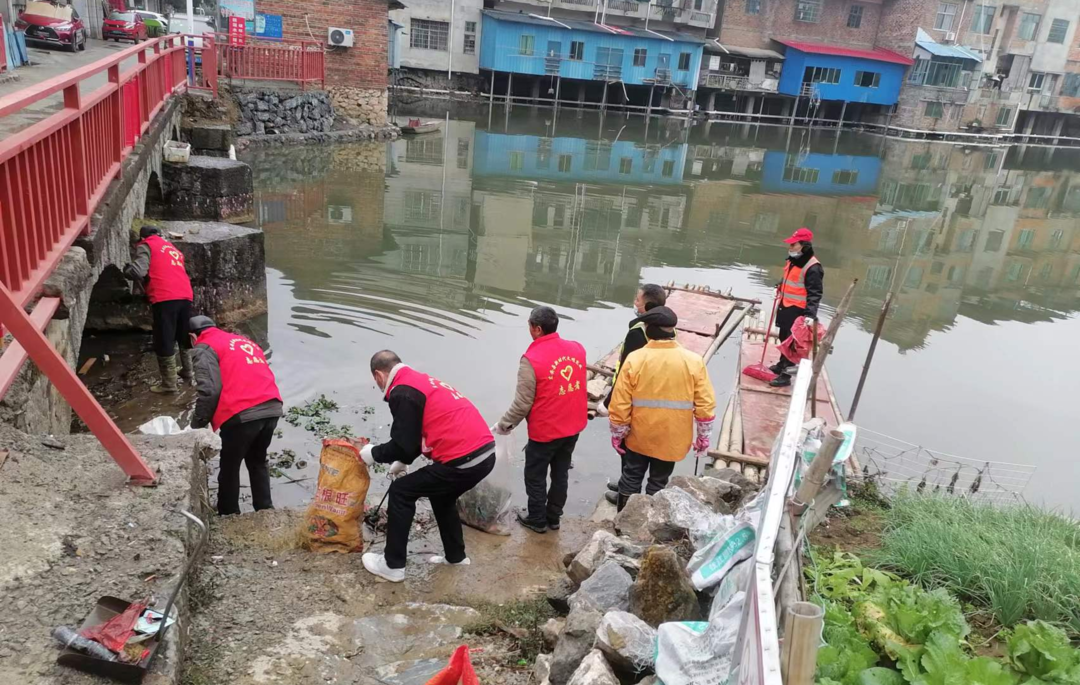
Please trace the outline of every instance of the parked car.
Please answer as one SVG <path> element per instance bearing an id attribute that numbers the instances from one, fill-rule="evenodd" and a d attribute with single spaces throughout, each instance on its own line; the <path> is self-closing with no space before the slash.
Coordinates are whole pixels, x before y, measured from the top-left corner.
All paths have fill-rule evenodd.
<path id="1" fill-rule="evenodd" d="M 141 9 L 135 9 L 135 13 L 142 18 L 143 22 L 147 28 L 148 37 L 155 37 L 167 35 L 168 31 L 168 19 L 162 14 L 156 13 Z"/>
<path id="2" fill-rule="evenodd" d="M 24 31 L 28 42 L 63 46 L 71 52 L 85 49 L 88 34 L 85 25 L 74 7 L 45 1 L 31 1 L 13 24 L 15 28 Z"/>
<path id="3" fill-rule="evenodd" d="M 113 11 L 103 23 L 103 38 L 116 41 L 127 40 L 137 43 L 148 38 L 148 29 L 141 16 L 136 11 L 120 12 Z"/>
<path id="4" fill-rule="evenodd" d="M 189 30 L 189 19 L 187 13 L 174 13 L 169 20 L 169 33 L 178 34 L 193 33 L 197 35 L 201 35 L 208 34 L 213 35 L 215 31 L 214 19 L 213 16 L 194 14 L 194 31 Z M 201 39 L 196 38 L 192 40 L 194 47 L 201 48 L 202 44 Z"/>

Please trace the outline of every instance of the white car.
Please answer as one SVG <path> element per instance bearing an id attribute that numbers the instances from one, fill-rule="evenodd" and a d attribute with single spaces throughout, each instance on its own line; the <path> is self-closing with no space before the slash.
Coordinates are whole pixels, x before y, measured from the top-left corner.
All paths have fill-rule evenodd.
<path id="1" fill-rule="evenodd" d="M 169 33 L 176 34 L 193 33 L 197 35 L 201 35 L 208 34 L 213 35 L 215 32 L 213 16 L 194 14 L 194 32 L 189 29 L 189 16 L 185 13 L 174 13 L 169 20 Z M 202 48 L 202 42 L 198 37 L 192 40 L 195 47 Z"/>

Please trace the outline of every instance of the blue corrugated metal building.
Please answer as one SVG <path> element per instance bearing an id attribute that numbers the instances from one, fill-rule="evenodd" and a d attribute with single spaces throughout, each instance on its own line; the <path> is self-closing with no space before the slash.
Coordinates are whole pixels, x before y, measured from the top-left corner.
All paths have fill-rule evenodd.
<path id="1" fill-rule="evenodd" d="M 575 79 L 586 81 L 614 82 L 642 86 L 675 84 L 686 91 L 695 90 L 702 57 L 703 41 L 680 34 L 636 28 L 607 26 L 578 20 L 554 18 L 495 10 L 483 10 L 479 68 L 496 72 Z"/>
<path id="2" fill-rule="evenodd" d="M 889 106 L 897 102 L 905 71 L 914 62 L 911 58 L 880 48 L 869 50 L 853 49 L 821 44 L 795 41 L 776 40 L 787 47 L 778 89 L 779 93 L 796 96 L 816 95 L 822 100 L 872 104 Z"/>
<path id="3" fill-rule="evenodd" d="M 766 192 L 810 194 L 815 195 L 867 196 L 874 195 L 878 184 L 882 161 L 878 156 L 839 155 L 820 153 L 797 154 L 779 150 L 765 152 L 762 170 L 761 189 Z"/>

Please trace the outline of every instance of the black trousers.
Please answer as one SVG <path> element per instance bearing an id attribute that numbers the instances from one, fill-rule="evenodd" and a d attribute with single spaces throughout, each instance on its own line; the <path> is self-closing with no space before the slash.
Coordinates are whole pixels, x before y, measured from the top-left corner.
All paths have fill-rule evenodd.
<path id="1" fill-rule="evenodd" d="M 222 443 L 218 481 L 218 495 L 217 510 L 219 515 L 240 514 L 239 500 L 240 474 L 241 461 L 246 464 L 252 491 L 253 505 L 256 511 L 273 508 L 267 459 L 267 451 L 273 437 L 278 421 L 277 416 L 246 422 L 235 420 L 223 424 L 220 431 Z"/>
<path id="2" fill-rule="evenodd" d="M 776 315 L 776 320 L 779 331 L 779 342 L 782 342 L 791 336 L 792 327 L 796 319 L 805 314 L 805 308 L 794 306 L 786 306 L 780 305 Z M 795 363 L 790 360 L 786 360 L 790 363 Z M 785 358 L 781 353 L 781 357 Z"/>
<path id="3" fill-rule="evenodd" d="M 396 569 L 405 567 L 408 539 L 415 514 L 417 500 L 424 497 L 429 499 L 439 530 L 446 560 L 451 563 L 461 562 L 466 556 L 462 527 L 457 510 L 457 499 L 481 482 L 494 468 L 495 458 L 493 453 L 488 459 L 469 468 L 461 469 L 438 463 L 433 463 L 407 475 L 398 478 L 391 483 L 388 493 L 385 559 L 389 568 Z"/>
<path id="4" fill-rule="evenodd" d="M 624 495 L 640 494 L 643 480 L 648 473 L 648 479 L 644 493 L 651 496 L 665 487 L 675 466 L 675 462 L 658 459 L 638 453 L 626 448 L 626 452 L 622 457 L 622 475 L 619 482 L 619 494 Z"/>
<path id="5" fill-rule="evenodd" d="M 189 335 L 189 320 L 192 315 L 192 302 L 188 300 L 170 300 L 157 303 L 151 305 L 152 315 L 152 327 L 153 348 L 156 355 L 160 357 L 169 357 L 176 353 L 175 343 L 179 344 L 181 349 L 190 349 L 192 346 Z"/>
<path id="6" fill-rule="evenodd" d="M 574 435 L 547 442 L 538 442 L 530 439 L 525 448 L 525 460 L 524 475 L 526 492 L 528 499 L 528 519 L 537 524 L 556 523 L 560 520 L 567 499 L 568 483 L 568 475 L 571 465 L 573 452 L 579 436 Z M 548 485 L 548 475 L 550 469 L 550 489 Z"/>

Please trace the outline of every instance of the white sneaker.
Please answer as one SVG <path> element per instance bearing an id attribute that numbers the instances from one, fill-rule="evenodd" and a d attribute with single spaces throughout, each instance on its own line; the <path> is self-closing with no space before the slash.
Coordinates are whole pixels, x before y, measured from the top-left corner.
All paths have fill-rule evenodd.
<path id="1" fill-rule="evenodd" d="M 443 565 L 460 566 L 466 566 L 471 565 L 471 560 L 467 557 L 457 563 L 448 562 L 444 556 L 439 555 L 435 555 L 428 558 L 428 563 L 431 564 Z"/>
<path id="2" fill-rule="evenodd" d="M 391 582 L 402 582 L 405 578 L 405 574 L 404 569 L 392 569 L 387 566 L 384 555 L 373 553 L 366 553 L 362 555 L 362 563 L 366 570 L 375 575 Z"/>

